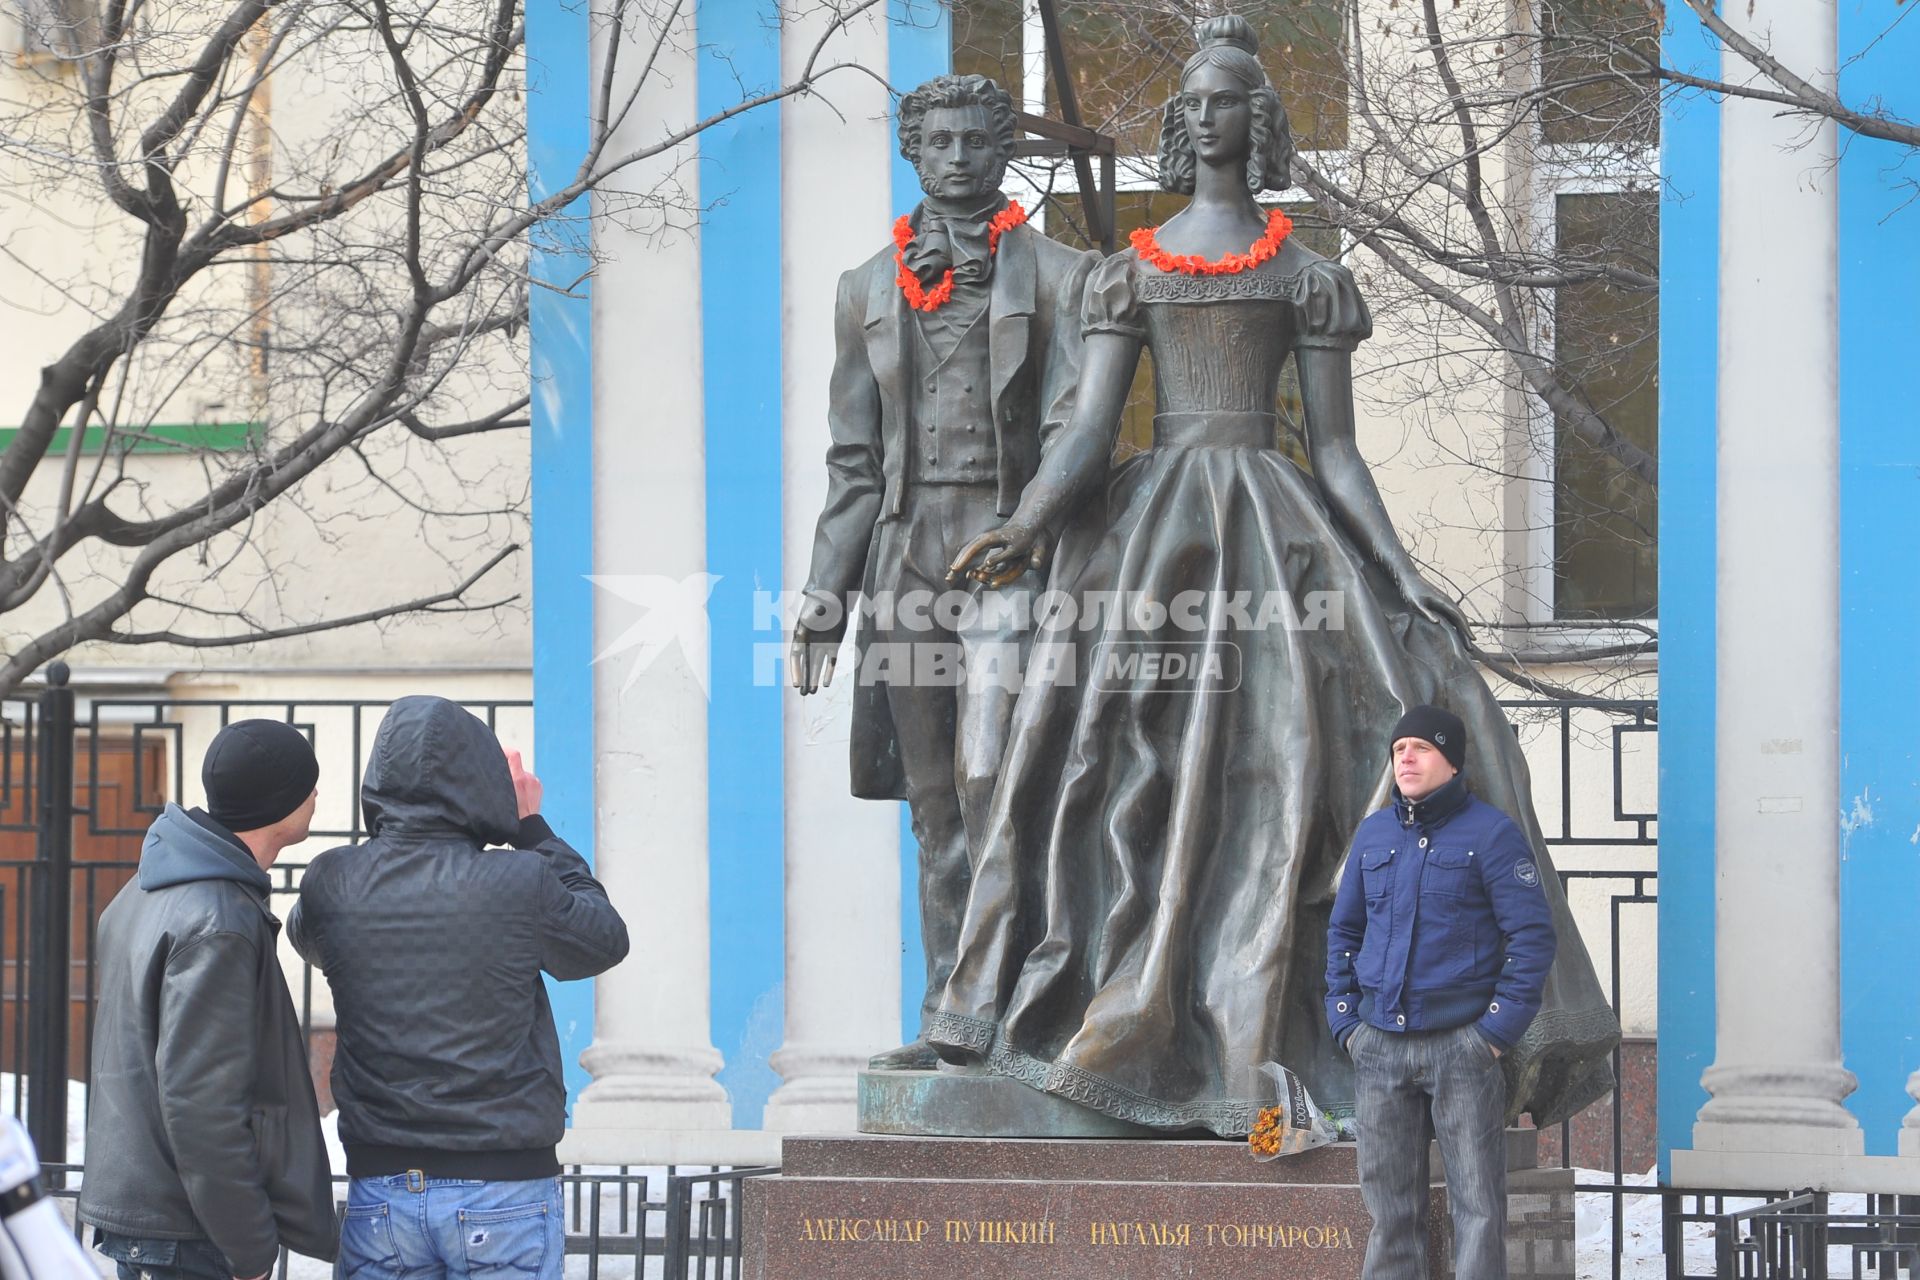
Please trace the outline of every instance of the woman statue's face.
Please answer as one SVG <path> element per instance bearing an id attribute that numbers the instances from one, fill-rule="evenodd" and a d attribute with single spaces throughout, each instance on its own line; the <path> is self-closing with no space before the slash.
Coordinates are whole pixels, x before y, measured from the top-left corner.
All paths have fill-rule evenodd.
<path id="1" fill-rule="evenodd" d="M 1207 64 L 1195 70 L 1183 83 L 1181 96 L 1186 125 L 1198 159 L 1205 164 L 1243 162 L 1248 154 L 1252 120 L 1250 96 L 1238 78 L 1223 68 Z"/>

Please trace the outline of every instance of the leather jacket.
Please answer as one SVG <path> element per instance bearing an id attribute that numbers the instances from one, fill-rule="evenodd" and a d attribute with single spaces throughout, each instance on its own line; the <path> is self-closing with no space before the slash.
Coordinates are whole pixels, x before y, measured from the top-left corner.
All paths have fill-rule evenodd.
<path id="1" fill-rule="evenodd" d="M 520 819 L 512 778 L 498 741 L 480 720 L 445 698 L 414 696 L 396 700 L 381 723 L 363 781 L 362 800 L 371 837 L 361 845 L 330 850 L 311 862 L 288 920 L 289 941 L 324 973 L 335 998 L 337 1042 L 332 1079 L 348 1173 L 359 1178 L 419 1169 L 429 1176 L 513 1181 L 553 1176 L 560 1171 L 554 1149 L 566 1129 L 566 1094 L 562 1054 L 543 973 L 563 982 L 595 976 L 621 961 L 630 946 L 625 925 L 583 859 L 537 816 Z"/>
<path id="2" fill-rule="evenodd" d="M 140 1238 L 212 1240 L 240 1277 L 260 1276 L 274 1266 L 280 1245 L 323 1260 L 335 1257 L 337 1232 L 330 1173 L 303 1036 L 275 949 L 280 923 L 269 911 L 270 880 L 241 843 L 201 814 L 169 805 L 145 836 L 138 876 L 118 893 L 100 918 L 97 943 L 99 988 L 93 1040 L 87 1169 L 78 1204 L 79 1219 L 107 1231 Z"/>

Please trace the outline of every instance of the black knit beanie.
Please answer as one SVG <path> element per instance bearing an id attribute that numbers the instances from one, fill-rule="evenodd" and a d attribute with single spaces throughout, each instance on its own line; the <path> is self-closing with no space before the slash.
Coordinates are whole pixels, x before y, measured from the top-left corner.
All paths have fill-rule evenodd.
<path id="1" fill-rule="evenodd" d="M 296 811 L 314 791 L 320 769 L 312 747 L 303 732 L 281 721 L 253 719 L 231 723 L 217 734 L 204 757 L 202 775 L 209 816 L 227 830 L 238 833 L 269 827 Z"/>
<path id="2" fill-rule="evenodd" d="M 1463 722 L 1451 712 L 1429 705 L 1418 705 L 1408 710 L 1396 723 L 1389 738 L 1389 745 L 1407 737 L 1422 739 L 1434 745 L 1457 771 L 1465 766 L 1466 734 Z"/>

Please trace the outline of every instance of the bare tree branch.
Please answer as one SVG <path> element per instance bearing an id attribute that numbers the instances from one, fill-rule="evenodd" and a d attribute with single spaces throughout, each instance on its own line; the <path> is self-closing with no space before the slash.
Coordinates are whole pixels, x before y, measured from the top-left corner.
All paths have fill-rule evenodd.
<path id="1" fill-rule="evenodd" d="M 1683 0 L 1698 21 L 1726 47 L 1781 88 L 1780 94 L 1726 81 L 1709 81 L 1663 66 L 1659 73 L 1662 79 L 1722 95 L 1759 99 L 1830 119 L 1859 136 L 1894 142 L 1911 147 L 1920 146 L 1920 127 L 1886 113 L 1868 113 L 1855 110 L 1790 67 L 1722 17 L 1710 0 Z"/>
<path id="2" fill-rule="evenodd" d="M 416 414 L 410 411 L 398 415 L 398 420 L 417 436 L 429 440 L 442 440 L 497 430 L 523 428 L 529 425 L 531 419 L 523 412 L 531 403 L 531 397 L 522 397 L 514 402 L 482 418 L 462 423 L 433 426 L 428 425 Z"/>
<path id="3" fill-rule="evenodd" d="M 170 644 L 196 648 L 280 640 L 419 614 L 495 613 L 515 597 L 474 593 L 524 539 L 526 484 L 490 462 L 484 439 L 529 423 L 525 338 L 530 289 L 528 233 L 566 216 L 577 198 L 659 159 L 668 169 L 704 129 L 806 92 L 840 71 L 876 72 L 832 55 L 836 39 L 879 0 L 812 0 L 831 16 L 800 70 L 696 121 L 663 121 L 652 138 L 614 140 L 671 59 L 694 49 L 685 0 L 612 0 L 596 30 L 604 53 L 588 139 L 565 188 L 529 203 L 525 114 L 525 23 L 519 0 L 442 0 L 412 9 L 383 0 L 225 0 L 211 9 L 107 0 L 72 80 L 48 78 L 44 95 L 0 104 L 0 159 L 23 203 L 92 209 L 100 226 L 74 229 L 130 248 L 119 260 L 30 261 L 28 277 L 86 325 L 45 360 L 37 390 L 0 457 L 0 610 L 9 627 L 0 691 L 75 644 Z M 419 524 L 423 553 L 445 561 L 449 588 L 376 608 L 304 608 L 294 595 L 268 623 L 247 597 L 278 590 L 306 558 L 335 554 L 364 522 L 342 492 Z M 612 216 L 692 220 L 698 211 L 669 180 L 620 192 Z M 246 435 L 217 449 L 180 440 L 154 423 L 236 421 Z M 297 520 L 309 536 L 282 546 L 264 531 Z M 276 97 L 305 109 L 270 125 L 264 115 Z M 61 426 L 72 428 L 56 473 L 48 451 Z M 153 624 L 166 609 L 194 616 L 206 625 Z M 267 170 L 257 137 L 272 137 Z"/>
<path id="4" fill-rule="evenodd" d="M 246 631 L 208 636 L 168 630 L 144 631 L 111 631 L 108 636 L 113 643 L 131 645 L 165 644 L 191 648 L 215 648 L 230 647 L 298 637 L 346 627 L 370 624 L 406 615 L 433 612 L 488 612 L 519 598 L 515 595 L 478 604 L 465 601 L 465 594 L 502 563 L 523 549 L 516 544 L 502 548 L 463 580 L 443 592 L 319 622 L 283 627 L 252 626 Z M 218 615 L 245 621 L 245 615 L 235 610 Z M 193 612 L 211 612 L 195 608 Z"/>

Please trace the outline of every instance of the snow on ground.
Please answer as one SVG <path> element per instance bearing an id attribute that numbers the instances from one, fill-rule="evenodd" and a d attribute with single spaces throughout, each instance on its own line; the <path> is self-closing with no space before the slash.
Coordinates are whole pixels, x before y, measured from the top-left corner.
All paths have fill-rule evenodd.
<path id="1" fill-rule="evenodd" d="M 79 1081 L 69 1081 L 67 1108 L 67 1163 L 81 1164 L 84 1155 L 86 1100 L 87 1085 Z M 25 1080 L 10 1072 L 0 1072 L 0 1113 L 18 1116 L 25 1124 L 30 1091 Z"/>
<path id="2" fill-rule="evenodd" d="M 1623 1217 L 1620 1280 L 1664 1280 L 1666 1272 L 1662 1235 L 1662 1198 L 1656 1194 L 1626 1194 L 1619 1198 Z M 1576 1196 L 1576 1280 L 1612 1280 L 1614 1196 L 1590 1191 Z M 1715 1259 L 1714 1227 L 1710 1222 L 1684 1223 L 1682 1245 L 1686 1275 L 1713 1275 Z M 1864 1195 L 1832 1195 L 1828 1211 L 1836 1215 L 1865 1214 Z M 1853 1275 L 1851 1252 L 1845 1245 L 1829 1249 L 1829 1273 L 1838 1276 Z M 1601 1171 L 1576 1169 L 1576 1184 L 1586 1186 L 1613 1183 L 1613 1175 Z M 1761 1198 L 1725 1200 L 1723 1212 L 1737 1212 L 1759 1206 Z M 1653 1189 L 1655 1182 L 1654 1170 L 1622 1179 L 1626 1185 Z"/>
<path id="3" fill-rule="evenodd" d="M 1662 1250 L 1662 1223 L 1661 1200 L 1659 1196 L 1626 1194 L 1618 1200 L 1623 1214 L 1622 1280 L 1663 1280 L 1666 1273 Z M 1608 1280 L 1612 1275 L 1614 1197 L 1606 1193 L 1581 1193 L 1576 1196 L 1576 1276 L 1581 1280 Z M 1613 1182 L 1613 1175 L 1601 1171 L 1578 1169 L 1575 1179 L 1578 1186 Z M 1710 1267 L 1713 1251 L 1710 1229 L 1695 1227 L 1688 1240 L 1690 1256 L 1694 1233 L 1706 1229 L 1704 1251 Z M 1651 1172 L 1622 1179 L 1631 1186 L 1652 1187 L 1655 1173 Z"/>

